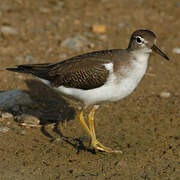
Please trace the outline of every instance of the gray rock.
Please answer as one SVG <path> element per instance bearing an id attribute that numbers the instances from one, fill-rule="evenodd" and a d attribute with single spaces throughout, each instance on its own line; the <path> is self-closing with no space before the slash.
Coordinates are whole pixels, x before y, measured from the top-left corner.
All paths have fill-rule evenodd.
<path id="1" fill-rule="evenodd" d="M 0 127 L 0 133 L 5 133 L 9 131 L 11 129 L 5 126 L 1 126 L 3 127 Z"/>
<path id="2" fill-rule="evenodd" d="M 107 35 L 105 35 L 99 34 L 98 37 L 99 39 L 104 41 L 107 40 Z"/>
<path id="3" fill-rule="evenodd" d="M 57 7 L 59 8 L 63 8 L 64 6 L 64 2 L 60 1 L 57 3 Z"/>
<path id="4" fill-rule="evenodd" d="M 57 2 L 56 6 L 54 8 L 55 11 L 57 11 L 61 10 L 64 6 L 64 2 L 60 1 L 58 2 Z"/>
<path id="5" fill-rule="evenodd" d="M 84 32 L 84 35 L 89 38 L 91 38 L 95 35 L 91 32 Z M 85 28 L 87 25 L 88 30 L 91 26 L 88 24 L 84 24 Z"/>
<path id="6" fill-rule="evenodd" d="M 20 124 L 24 126 L 34 127 L 39 126 L 40 122 L 40 121 L 37 117 L 27 114 L 22 114 L 22 115 L 18 117 L 18 122 L 22 123 Z"/>
<path id="7" fill-rule="evenodd" d="M 160 95 L 161 98 L 167 98 L 171 97 L 171 93 L 169 92 L 161 92 Z"/>
<path id="8" fill-rule="evenodd" d="M 130 24 L 128 23 L 122 23 L 124 22 L 118 24 L 118 26 L 119 28 L 130 27 Z"/>
<path id="9" fill-rule="evenodd" d="M 3 112 L 1 116 L 3 119 L 8 119 L 13 118 L 13 115 L 12 114 L 7 112 Z"/>
<path id="10" fill-rule="evenodd" d="M 26 130 L 21 130 L 20 134 L 23 135 L 27 134 Z"/>
<path id="11" fill-rule="evenodd" d="M 8 26 L 1 26 L 0 30 L 2 34 L 6 36 L 9 35 L 17 35 L 18 33 L 18 32 L 15 28 Z"/>
<path id="12" fill-rule="evenodd" d="M 74 50 L 78 50 L 84 47 L 85 45 L 86 47 L 89 43 L 86 38 L 80 35 L 75 35 L 77 36 L 70 37 L 64 40 L 61 44 L 62 47 L 64 47 Z"/>
<path id="13" fill-rule="evenodd" d="M 45 13 L 49 13 L 50 11 L 50 9 L 45 7 L 40 7 L 39 10 L 40 12 Z"/>
<path id="14" fill-rule="evenodd" d="M 180 7 L 180 2 L 177 2 L 176 5 L 178 7 Z"/>
<path id="15" fill-rule="evenodd" d="M 36 61 L 35 60 L 33 56 L 31 55 L 27 55 L 25 58 L 25 62 L 28 63 Z"/>
<path id="16" fill-rule="evenodd" d="M 90 48 L 94 48 L 96 46 L 92 43 L 89 43 L 88 46 Z"/>
<path id="17" fill-rule="evenodd" d="M 24 63 L 24 58 L 20 56 L 17 56 L 15 59 L 16 62 L 20 63 Z"/>
<path id="18" fill-rule="evenodd" d="M 67 58 L 67 54 L 63 53 L 62 52 L 59 56 L 59 58 L 64 59 L 66 59 Z"/>
<path id="19" fill-rule="evenodd" d="M 28 55 L 24 57 L 20 56 L 18 56 L 15 58 L 16 62 L 21 63 L 37 63 L 37 61 L 32 55 Z"/>
<path id="20" fill-rule="evenodd" d="M 19 90 L 12 90 L 8 91 L 2 92 L 0 94 L 0 110 L 5 110 L 5 111 L 10 109 L 17 105 L 28 105 L 33 103 L 33 102 L 27 93 L 24 92 Z"/>
<path id="21" fill-rule="evenodd" d="M 172 50 L 174 54 L 180 54 L 180 48 L 175 48 Z"/>

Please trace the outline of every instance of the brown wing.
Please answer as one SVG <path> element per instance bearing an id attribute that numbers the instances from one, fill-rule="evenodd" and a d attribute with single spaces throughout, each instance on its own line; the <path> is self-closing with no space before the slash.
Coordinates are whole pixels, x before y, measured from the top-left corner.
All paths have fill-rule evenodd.
<path id="1" fill-rule="evenodd" d="M 51 68 L 48 74 L 49 75 L 51 80 L 51 84 L 56 87 L 61 86 L 61 85 L 66 87 L 82 89 L 86 90 L 96 88 L 102 86 L 106 81 L 109 74 L 109 71 L 105 68 L 104 64 L 109 62 L 110 61 L 106 61 L 96 58 L 89 58 L 91 57 L 84 58 L 80 57 L 82 58 L 71 59 L 55 65 L 53 68 Z"/>
<path id="2" fill-rule="evenodd" d="M 112 51 L 117 51 L 115 50 L 107 50 L 103 51 L 98 51 L 77 56 L 67 60 L 53 64 L 45 63 L 47 64 L 38 64 L 20 65 L 15 68 L 7 68 L 7 70 L 23 73 L 33 74 L 33 75 L 43 79 L 49 80 L 51 83 L 51 85 L 56 87 L 63 86 L 73 88 L 77 88 L 86 90 L 100 87 L 101 86 L 105 83 L 108 77 L 109 73 L 109 71 L 105 68 L 104 64 L 110 63 L 110 59 L 112 58 Z"/>

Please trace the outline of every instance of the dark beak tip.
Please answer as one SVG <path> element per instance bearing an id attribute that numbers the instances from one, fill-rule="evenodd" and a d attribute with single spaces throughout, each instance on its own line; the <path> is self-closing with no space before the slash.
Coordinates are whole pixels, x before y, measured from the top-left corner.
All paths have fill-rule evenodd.
<path id="1" fill-rule="evenodd" d="M 168 56 L 164 54 L 166 56 L 163 56 L 165 59 L 169 61 L 170 60 Z"/>
<path id="2" fill-rule="evenodd" d="M 164 53 L 155 45 L 153 45 L 152 48 L 153 51 L 154 49 L 154 52 L 158 53 L 160 55 L 165 58 L 165 59 L 169 61 L 170 60 L 168 56 Z"/>

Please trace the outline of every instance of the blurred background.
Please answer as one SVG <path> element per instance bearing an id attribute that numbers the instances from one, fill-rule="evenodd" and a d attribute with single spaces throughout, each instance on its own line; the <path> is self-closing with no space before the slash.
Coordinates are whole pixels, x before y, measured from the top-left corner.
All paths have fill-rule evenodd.
<path id="1" fill-rule="evenodd" d="M 180 91 L 179 87 L 180 83 L 180 0 L 154 0 L 150 1 L 146 0 L 19 0 L 3 0 L 0 4 L 0 107 L 0 139 L 1 143 L 0 150 L 0 178 L 5 179 L 79 179 L 110 179 L 114 180 L 121 179 L 145 180 L 158 179 L 170 179 L 175 180 L 179 178 L 177 170 L 178 166 L 179 149 Z M 76 112 L 79 105 L 61 96 L 30 76 L 4 71 L 5 68 L 20 64 L 44 63 L 61 61 L 76 55 L 96 50 L 116 48 L 127 48 L 131 33 L 138 29 L 148 29 L 156 33 L 158 46 L 169 56 L 170 62 L 166 61 L 156 54 L 152 54 L 149 63 L 148 71 L 143 80 L 135 91 L 127 98 L 119 102 L 103 105 L 97 114 L 96 123 L 98 130 L 97 135 L 100 140 L 111 147 L 123 149 L 124 155 L 118 155 L 92 152 L 88 147 L 88 139 L 76 118 Z"/>

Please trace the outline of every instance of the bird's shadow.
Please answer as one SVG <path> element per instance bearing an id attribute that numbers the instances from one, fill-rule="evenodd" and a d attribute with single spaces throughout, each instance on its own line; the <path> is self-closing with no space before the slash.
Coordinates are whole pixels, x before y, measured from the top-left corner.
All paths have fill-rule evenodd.
<path id="1" fill-rule="evenodd" d="M 55 91 L 52 89 L 48 87 L 39 81 L 35 80 L 27 80 L 25 81 L 29 89 L 27 92 L 33 101 L 35 106 L 31 108 L 26 109 L 27 113 L 35 116 L 40 120 L 41 128 L 41 132 L 46 136 L 50 138 L 50 141 L 54 141 L 55 139 L 46 129 L 46 125 L 53 123 L 55 124 L 53 130 L 55 133 L 59 135 L 61 139 L 72 146 L 76 149 L 78 154 L 81 150 L 82 150 L 90 152 L 94 154 L 96 152 L 95 151 L 84 146 L 83 141 L 79 138 L 75 138 L 64 136 L 58 127 L 59 123 L 72 120 L 75 118 L 76 112 L 74 108 L 70 106 L 70 104 L 61 96 Z"/>

